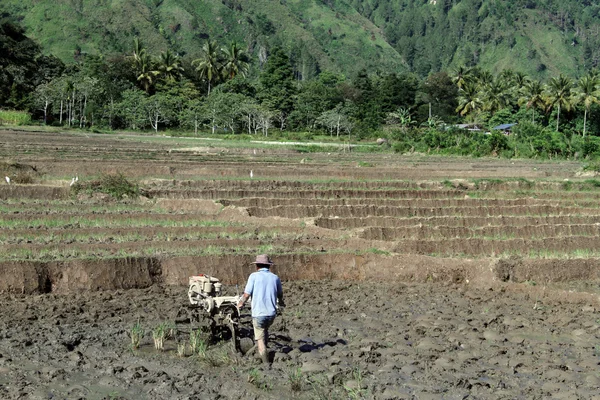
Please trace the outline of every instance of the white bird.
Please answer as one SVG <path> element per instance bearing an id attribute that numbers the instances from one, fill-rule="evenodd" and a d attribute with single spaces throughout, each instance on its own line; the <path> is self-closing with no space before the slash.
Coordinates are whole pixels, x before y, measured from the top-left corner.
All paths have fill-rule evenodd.
<path id="1" fill-rule="evenodd" d="M 256 150 L 255 148 L 253 152 L 254 154 L 255 156 L 256 154 Z"/>
<path id="2" fill-rule="evenodd" d="M 250 172 L 250 178 L 252 179 L 254 175 L 252 169 Z"/>
<path id="3" fill-rule="evenodd" d="M 6 176 L 5 175 L 5 179 L 8 185 L 9 183 L 10 185 L 10 177 Z"/>
<path id="4" fill-rule="evenodd" d="M 72 180 L 69 186 L 73 186 L 75 184 L 76 180 L 75 178 L 72 178 Z"/>
<path id="5" fill-rule="evenodd" d="M 75 180 L 75 182 L 78 182 L 79 178 L 78 180 L 78 175 L 76 175 Z"/>

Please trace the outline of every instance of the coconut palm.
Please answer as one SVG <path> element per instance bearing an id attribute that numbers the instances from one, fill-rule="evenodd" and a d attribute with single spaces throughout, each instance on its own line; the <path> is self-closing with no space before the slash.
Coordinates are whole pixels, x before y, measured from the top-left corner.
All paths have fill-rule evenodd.
<path id="1" fill-rule="evenodd" d="M 223 71 L 223 78 L 233 79 L 237 75 L 245 77 L 249 67 L 248 56 L 244 50 L 238 47 L 237 43 L 233 41 L 228 48 L 221 48 L 224 56 Z"/>
<path id="2" fill-rule="evenodd" d="M 575 95 L 576 101 L 582 103 L 584 107 L 584 119 L 583 138 L 586 134 L 587 118 L 591 105 L 600 103 L 600 93 L 598 89 L 599 78 L 595 75 L 588 74 L 580 79 L 577 84 L 577 91 Z"/>
<path id="3" fill-rule="evenodd" d="M 556 106 L 557 108 L 557 121 L 556 130 L 558 133 L 559 127 L 560 114 L 562 107 L 568 111 L 571 107 L 573 102 L 571 90 L 572 86 L 572 81 L 567 77 L 561 74 L 560 74 L 558 78 L 554 77 L 550 81 L 547 88 L 546 95 L 547 110 L 549 110 Z"/>
<path id="4" fill-rule="evenodd" d="M 496 111 L 509 105 L 511 99 L 508 91 L 509 85 L 508 81 L 504 81 L 501 77 L 485 85 L 483 88 L 482 94 L 483 108 L 488 111 L 493 115 Z"/>
<path id="5" fill-rule="evenodd" d="M 476 110 L 481 108 L 483 103 L 481 98 L 479 89 L 475 83 L 469 82 L 464 85 L 459 91 L 459 105 L 456 109 L 462 116 L 466 115 Z"/>
<path id="6" fill-rule="evenodd" d="M 217 44 L 215 41 L 207 41 L 203 46 L 201 50 L 202 53 L 201 58 L 192 61 L 192 65 L 196 67 L 196 71 L 198 71 L 201 79 L 206 80 L 208 85 L 208 96 L 210 93 L 212 84 L 218 79 L 222 67 Z"/>
<path id="7" fill-rule="evenodd" d="M 542 108 L 545 106 L 544 91 L 544 87 L 540 81 L 535 80 L 525 83 L 521 92 L 522 92 L 522 96 L 519 100 L 519 104 L 525 104 L 527 109 L 532 108 L 532 122 L 535 123 L 535 112 L 536 108 Z"/>
<path id="8" fill-rule="evenodd" d="M 137 62 L 136 60 L 137 68 L 137 80 L 142 86 L 146 92 L 146 93 L 150 93 L 152 87 L 154 83 L 156 76 L 159 75 L 159 71 L 155 70 L 153 65 L 152 58 L 147 54 L 145 50 L 143 50 L 139 54 Z"/>
<path id="9" fill-rule="evenodd" d="M 473 80 L 473 70 L 464 66 L 460 66 L 455 72 L 452 78 L 452 82 L 461 90 L 465 85 Z"/>
<path id="10" fill-rule="evenodd" d="M 175 55 L 168 50 L 160 54 L 160 58 L 158 61 L 158 70 L 163 77 L 168 81 L 174 81 L 181 76 L 181 74 L 185 69 L 181 66 L 179 56 Z"/>
<path id="11" fill-rule="evenodd" d="M 481 86 L 485 85 L 490 84 L 494 82 L 494 76 L 487 70 L 480 70 L 477 76 L 477 81 Z"/>

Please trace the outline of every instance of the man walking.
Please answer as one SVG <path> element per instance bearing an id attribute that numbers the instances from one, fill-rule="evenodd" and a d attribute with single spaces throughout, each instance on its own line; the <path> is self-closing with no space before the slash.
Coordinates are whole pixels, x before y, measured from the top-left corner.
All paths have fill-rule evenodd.
<path id="1" fill-rule="evenodd" d="M 278 300 L 280 306 L 284 308 L 283 294 L 281 282 L 278 276 L 270 271 L 270 267 L 274 264 L 267 255 L 258 255 L 255 262 L 257 271 L 250 275 L 244 291 L 244 293 L 237 306 L 241 308 L 250 297 L 252 297 L 251 304 L 252 315 L 254 332 L 259 354 L 264 364 L 269 364 L 267 349 L 268 329 L 272 324 L 275 318 L 277 311 L 276 305 Z"/>

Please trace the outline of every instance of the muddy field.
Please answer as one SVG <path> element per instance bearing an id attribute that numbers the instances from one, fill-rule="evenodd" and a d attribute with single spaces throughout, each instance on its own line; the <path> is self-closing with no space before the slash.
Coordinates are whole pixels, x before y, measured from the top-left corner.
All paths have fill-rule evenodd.
<path id="1" fill-rule="evenodd" d="M 0 131 L 0 171 L 13 179 L 13 184 L 0 186 L 0 372 L 0 399 L 229 399 L 252 398 L 345 399 L 463 399 L 600 398 L 600 235 L 600 181 L 582 170 L 583 162 L 448 158 L 375 152 L 332 150 L 312 154 L 292 146 L 271 148 L 264 145 L 121 135 L 69 134 Z M 283 279 L 288 305 L 274 326 L 271 347 L 274 368 L 267 370 L 251 356 L 232 352 L 228 342 L 210 343 L 206 351 L 192 355 L 188 337 L 177 335 L 167 338 L 164 351 L 154 350 L 151 332 L 163 323 L 171 326 L 178 308 L 187 302 L 187 277 L 203 272 L 221 278 L 230 294 L 245 283 L 257 253 L 269 253 L 277 264 L 273 269 Z M 143 195 L 114 201 L 108 194 L 74 190 L 69 184 L 75 176 L 81 184 L 117 172 L 141 185 Z M 146 331 L 139 350 L 132 347 L 131 335 L 136 323 Z"/>

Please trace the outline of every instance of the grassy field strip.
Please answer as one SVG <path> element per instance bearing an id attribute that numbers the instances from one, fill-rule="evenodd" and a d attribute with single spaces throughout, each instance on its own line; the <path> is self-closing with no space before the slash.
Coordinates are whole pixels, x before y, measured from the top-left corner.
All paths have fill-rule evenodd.
<path id="1" fill-rule="evenodd" d="M 444 257 L 496 257 L 505 253 L 517 254 L 525 258 L 531 251 L 540 252 L 572 253 L 574 251 L 587 251 L 594 252 L 600 249 L 600 237 L 578 236 L 572 236 L 561 238 L 525 239 L 492 240 L 476 239 L 452 239 L 436 240 L 408 239 L 395 241 L 393 251 L 397 253 L 406 254 L 434 255 Z"/>
<path id="2" fill-rule="evenodd" d="M 402 217 L 463 216 L 513 216 L 520 215 L 529 216 L 576 215 L 598 215 L 599 208 L 585 208 L 563 207 L 552 205 L 530 206 L 467 207 L 432 207 L 428 208 L 414 207 L 389 207 L 373 205 L 369 206 L 280 206 L 263 208 L 259 207 L 247 207 L 249 215 L 261 218 L 271 217 L 294 218 L 329 217 L 362 217 L 377 216 Z"/>
<path id="3" fill-rule="evenodd" d="M 282 240 L 302 240 L 305 236 L 301 228 L 295 229 L 258 230 L 241 228 L 230 228 L 226 230 L 219 228 L 204 228 L 200 230 L 195 227 L 190 228 L 177 228 L 131 229 L 109 230 L 104 229 L 98 230 L 56 230 L 51 231 L 43 230 L 0 231 L 0 245 L 17 244 L 30 244 L 37 245 L 85 243 L 89 244 L 98 243 L 124 243 L 141 241 L 145 242 L 162 241 L 190 241 L 216 239 L 227 239 Z"/>
<path id="4" fill-rule="evenodd" d="M 552 237 L 556 238 L 576 236 L 589 237 L 600 236 L 600 224 L 583 224 L 579 225 L 544 225 L 504 226 L 465 227 L 437 226 L 423 226 L 396 228 L 369 227 L 360 233 L 361 238 L 369 240 L 382 240 L 391 241 L 409 239 L 425 239 L 429 240 L 458 239 L 507 240 L 518 239 L 540 239 Z"/>
<path id="5" fill-rule="evenodd" d="M 269 240 L 234 239 L 219 240 L 200 240 L 185 242 L 134 242 L 114 244 L 80 244 L 43 246 L 29 245 L 5 245 L 0 256 L 0 261 L 28 260 L 51 261 L 77 258 L 136 257 L 151 257 L 203 255 L 245 254 L 266 253 L 270 254 L 283 252 L 295 254 L 306 253 L 323 253 L 323 247 L 328 248 L 327 253 L 349 253 L 337 240 L 310 240 L 306 241 L 288 240 L 278 241 L 275 245 Z M 368 251 L 370 247 L 367 241 L 361 251 Z"/>
<path id="6" fill-rule="evenodd" d="M 136 216 L 108 215 L 103 215 L 97 216 L 88 214 L 75 216 L 71 215 L 66 216 L 60 215 L 50 215 L 46 217 L 32 216 L 0 216 L 0 226 L 3 229 L 64 229 L 97 228 L 170 227 L 229 227 L 244 226 L 243 223 L 230 222 L 217 220 L 211 217 L 202 216 L 203 219 L 188 215 L 151 215 L 143 214 Z"/>
<path id="7" fill-rule="evenodd" d="M 476 217 L 462 216 L 410 217 L 406 218 L 398 217 L 331 218 L 326 217 L 322 218 L 317 218 L 315 221 L 316 226 L 331 229 L 343 229 L 386 228 L 395 228 L 403 226 L 410 227 L 431 226 L 429 227 L 443 226 L 475 228 L 485 226 L 522 226 L 539 224 L 554 225 L 560 224 L 567 225 L 596 224 L 600 224 L 600 215 L 562 215 L 558 216 L 508 216 Z"/>

